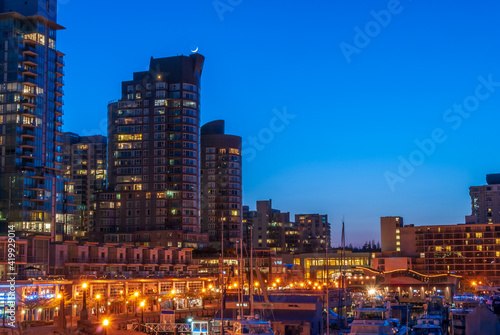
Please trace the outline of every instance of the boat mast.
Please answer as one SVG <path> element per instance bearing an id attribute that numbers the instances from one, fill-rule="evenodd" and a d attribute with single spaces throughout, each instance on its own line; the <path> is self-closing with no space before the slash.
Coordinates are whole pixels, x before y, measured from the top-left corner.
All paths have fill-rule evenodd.
<path id="1" fill-rule="evenodd" d="M 224 213 L 222 213 L 221 222 L 221 285 L 220 283 L 221 289 L 221 295 L 220 299 L 221 307 L 221 324 L 220 331 L 221 329 L 220 335 L 224 335 L 223 315 L 224 311 Z"/>
<path id="2" fill-rule="evenodd" d="M 240 238 L 240 243 L 239 247 L 240 251 L 240 257 L 238 265 L 239 265 L 239 276 L 238 280 L 240 283 L 238 284 L 239 288 L 239 292 L 238 295 L 240 302 L 240 319 L 243 320 L 244 310 L 243 306 L 244 298 L 244 276 L 243 269 L 244 271 L 243 260 L 244 262 L 243 253 L 243 240 L 244 239 Z"/>
<path id="3" fill-rule="evenodd" d="M 250 263 L 249 267 L 250 273 L 249 297 L 250 309 L 250 317 L 253 318 L 254 316 L 254 298 L 253 296 L 254 292 L 253 293 L 254 288 L 253 269 L 253 226 L 251 226 L 250 229 L 250 235 L 251 233 L 250 240 Z"/>
<path id="4" fill-rule="evenodd" d="M 329 245 L 329 241 L 325 240 L 325 250 L 326 270 L 326 334 L 328 335 L 330 334 L 329 330 L 330 326 L 329 321 L 329 268 L 328 249 Z"/>
<path id="5" fill-rule="evenodd" d="M 342 245 L 341 262 L 341 286 L 342 294 L 340 300 L 340 306 L 341 308 L 339 312 L 339 319 L 340 317 L 339 323 L 340 325 L 340 321 L 342 321 L 341 317 L 343 316 L 343 300 L 345 297 L 345 244 L 345 236 L 344 225 L 344 221 L 343 219 L 342 224 L 341 241 Z M 345 326 L 344 322 L 342 322 L 342 326 Z"/>

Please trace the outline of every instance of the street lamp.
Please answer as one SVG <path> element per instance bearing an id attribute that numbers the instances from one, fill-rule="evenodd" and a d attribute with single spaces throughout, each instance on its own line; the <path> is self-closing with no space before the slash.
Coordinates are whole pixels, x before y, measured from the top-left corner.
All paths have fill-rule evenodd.
<path id="1" fill-rule="evenodd" d="M 97 294 L 96 297 L 97 303 L 97 307 L 96 311 L 97 321 L 99 321 L 99 304 L 100 294 Z"/>
<path id="2" fill-rule="evenodd" d="M 137 318 L 137 300 L 139 293 L 136 291 L 134 294 L 135 297 L 134 302 L 134 307 L 135 315 Z"/>
<path id="3" fill-rule="evenodd" d="M 88 287 L 87 283 L 83 283 L 82 285 L 83 293 L 83 297 L 82 310 L 80 316 L 80 320 L 83 321 L 87 321 L 88 319 L 88 313 L 86 305 L 86 295 L 87 287 Z"/>
<path id="4" fill-rule="evenodd" d="M 140 304 L 141 308 L 141 323 L 144 323 L 144 309 L 145 303 L 143 300 Z"/>
<path id="5" fill-rule="evenodd" d="M 65 328 L 66 330 L 66 325 L 65 306 L 64 298 L 63 294 L 59 293 L 56 298 L 60 300 L 60 307 L 58 313 L 58 317 L 60 324 L 60 326 L 64 332 Z M 63 288 L 60 289 L 63 290 Z"/>
<path id="6" fill-rule="evenodd" d="M 109 323 L 108 319 L 104 319 L 103 321 L 104 335 L 107 335 L 107 330 Z"/>

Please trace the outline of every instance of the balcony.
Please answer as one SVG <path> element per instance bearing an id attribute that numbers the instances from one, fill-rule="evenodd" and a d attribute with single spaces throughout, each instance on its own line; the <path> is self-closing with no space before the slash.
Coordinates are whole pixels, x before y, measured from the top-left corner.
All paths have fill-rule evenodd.
<path id="1" fill-rule="evenodd" d="M 35 132 L 36 131 L 28 130 L 25 129 L 21 134 L 21 137 L 36 137 Z"/>
<path id="2" fill-rule="evenodd" d="M 35 148 L 35 142 L 27 140 L 28 141 L 23 141 L 22 145 L 21 143 L 21 148 Z"/>
<path id="3" fill-rule="evenodd" d="M 33 99 L 25 99 L 21 100 L 21 105 L 26 107 L 35 108 L 36 108 L 36 101 Z M 33 114 L 34 116 L 34 111 Z"/>
<path id="4" fill-rule="evenodd" d="M 62 116 L 57 116 L 59 117 L 56 117 L 55 121 L 56 125 L 63 125 L 63 121 Z"/>
<path id="5" fill-rule="evenodd" d="M 72 257 L 74 258 L 69 258 L 68 261 L 70 263 L 88 263 L 88 259 L 84 257 Z"/>
<path id="6" fill-rule="evenodd" d="M 34 57 L 29 56 L 25 56 L 22 61 L 23 66 L 29 65 L 30 66 L 36 67 L 38 66 L 37 61 Z"/>
<path id="7" fill-rule="evenodd" d="M 23 93 L 24 96 L 35 97 L 36 97 L 36 93 L 35 89 L 31 88 L 27 89 L 29 88 L 24 88 Z"/>
<path id="8" fill-rule="evenodd" d="M 38 52 L 37 52 L 36 48 L 35 48 L 31 46 L 27 45 L 23 47 L 22 50 L 23 55 L 38 56 Z"/>
<path id="9" fill-rule="evenodd" d="M 56 65 L 60 67 L 65 65 L 65 63 L 62 56 L 60 56 L 56 58 Z"/>
<path id="10" fill-rule="evenodd" d="M 32 78 L 26 77 L 22 78 L 23 84 L 30 86 L 37 86 L 36 80 Z"/>
<path id="11" fill-rule="evenodd" d="M 127 259 L 127 263 L 130 264 L 141 264 L 143 263 L 141 259 Z"/>
<path id="12" fill-rule="evenodd" d="M 59 96 L 58 98 L 57 96 L 55 100 L 56 106 L 60 106 L 64 105 L 64 101 L 63 101 L 62 97 Z"/>
<path id="13" fill-rule="evenodd" d="M 64 92 L 62 87 L 56 87 L 55 92 L 56 96 L 60 96 L 64 95 Z"/>
<path id="14" fill-rule="evenodd" d="M 29 117 L 36 116 L 36 112 L 34 110 L 28 109 L 19 109 L 18 112 L 21 113 L 21 116 L 27 116 Z"/>
<path id="15" fill-rule="evenodd" d="M 55 74 L 57 75 L 55 76 L 61 77 L 59 76 L 64 76 L 65 74 L 63 67 L 58 67 L 56 70 Z"/>
<path id="16" fill-rule="evenodd" d="M 29 67 L 23 67 L 22 66 L 21 71 L 23 75 L 27 75 L 38 76 L 38 74 L 35 68 Z"/>

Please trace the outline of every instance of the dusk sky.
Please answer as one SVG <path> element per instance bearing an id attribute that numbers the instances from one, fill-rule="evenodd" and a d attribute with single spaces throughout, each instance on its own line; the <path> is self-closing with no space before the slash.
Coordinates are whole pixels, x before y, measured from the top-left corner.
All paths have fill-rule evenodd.
<path id="1" fill-rule="evenodd" d="M 332 227 L 333 245 L 339 245 L 341 220 L 345 218 L 347 243 L 360 244 L 369 239 L 380 240 L 379 216 L 399 215 L 404 217 L 406 224 L 461 224 L 470 212 L 469 186 L 485 184 L 485 174 L 500 172 L 498 125 L 500 120 L 500 28 L 498 22 L 499 5 L 491 1 L 382 1 L 316 1 L 208 0 L 200 1 L 60 0 L 58 22 L 67 28 L 58 34 L 58 49 L 66 53 L 65 130 L 85 135 L 106 134 L 106 108 L 108 101 L 120 98 L 121 81 L 132 79 L 132 72 L 148 70 L 150 57 L 185 55 L 196 49 L 206 58 L 202 81 L 201 124 L 218 119 L 226 120 L 226 133 L 242 136 L 244 141 L 243 162 L 244 203 L 255 209 L 255 201 L 272 199 L 274 208 L 291 212 L 328 214 Z"/>

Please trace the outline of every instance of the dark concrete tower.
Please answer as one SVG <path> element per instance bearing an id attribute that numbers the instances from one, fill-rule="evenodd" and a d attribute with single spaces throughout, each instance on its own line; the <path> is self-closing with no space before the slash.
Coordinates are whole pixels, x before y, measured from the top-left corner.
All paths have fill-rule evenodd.
<path id="1" fill-rule="evenodd" d="M 242 138 L 238 136 L 225 134 L 225 125 L 223 120 L 216 120 L 208 123 L 201 127 L 201 194 L 202 198 L 201 205 L 201 218 L 202 232 L 208 233 L 211 247 L 221 249 L 221 235 L 222 223 L 224 220 L 224 234 L 225 248 L 236 248 L 237 242 L 242 236 L 242 171 L 241 160 Z"/>
<path id="2" fill-rule="evenodd" d="M 95 206 L 93 231 L 101 238 L 103 234 L 130 233 L 143 230 L 181 230 L 187 233 L 199 233 L 200 229 L 199 213 L 200 207 L 200 168 L 199 164 L 200 146 L 200 81 L 205 57 L 199 54 L 193 54 L 189 56 L 179 56 L 155 59 L 151 58 L 149 71 L 133 73 L 133 80 L 122 82 L 122 95 L 121 100 L 108 104 L 108 135 L 109 189 L 113 194 L 106 193 L 98 195 Z M 100 208 L 103 199 L 109 201 L 110 197 L 118 201 L 114 214 L 102 218 L 100 214 L 114 208 Z"/>

